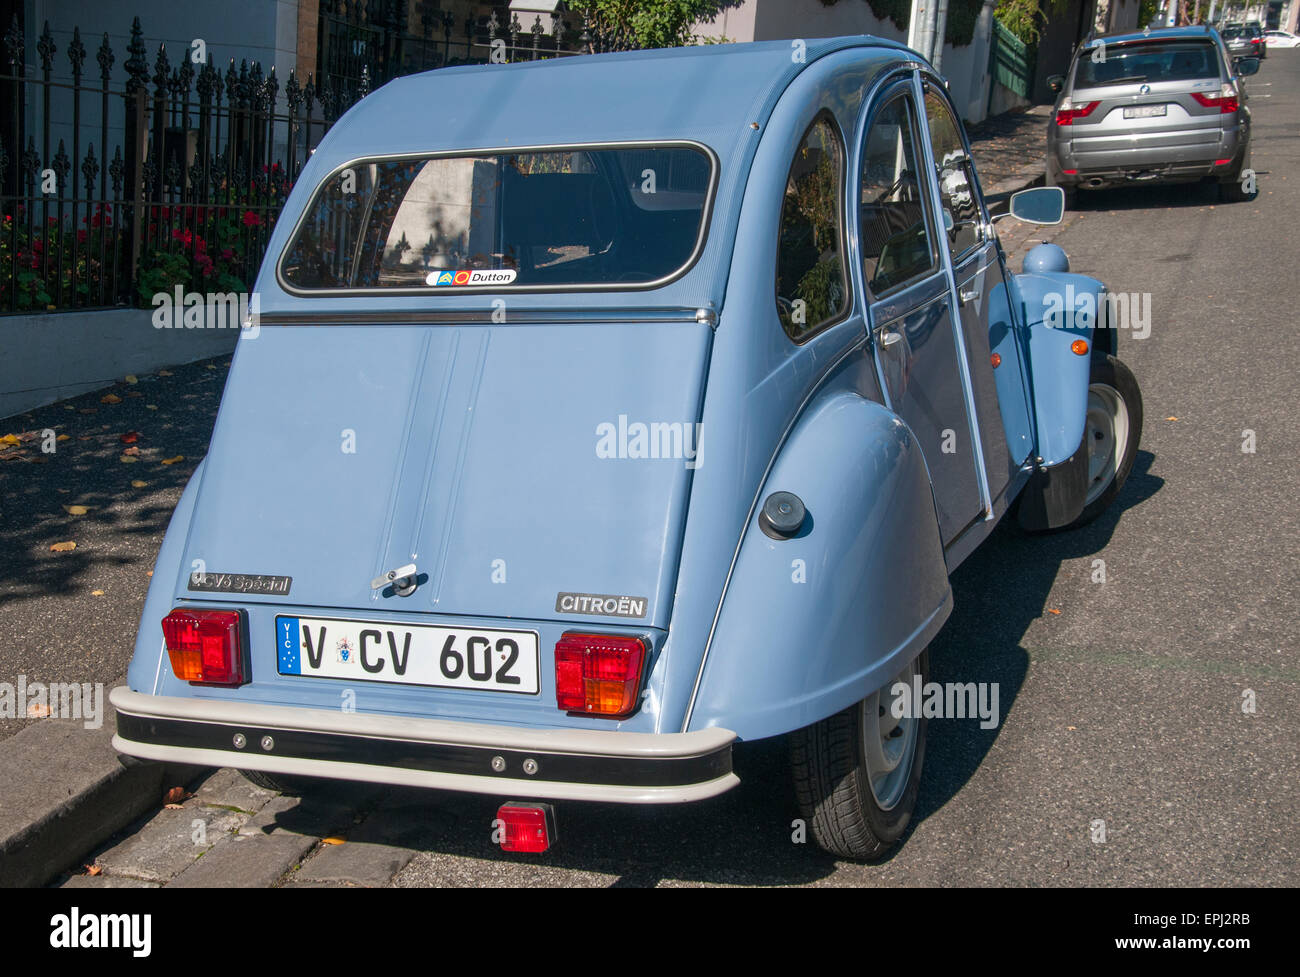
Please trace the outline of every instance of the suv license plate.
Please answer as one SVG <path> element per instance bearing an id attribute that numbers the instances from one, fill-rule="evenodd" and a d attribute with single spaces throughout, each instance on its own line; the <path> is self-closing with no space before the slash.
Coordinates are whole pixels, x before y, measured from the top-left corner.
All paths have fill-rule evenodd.
<path id="1" fill-rule="evenodd" d="M 1158 117 L 1162 117 L 1167 115 L 1167 107 L 1164 103 L 1159 105 L 1149 105 L 1126 107 L 1124 109 L 1124 118 L 1128 119 Z"/>

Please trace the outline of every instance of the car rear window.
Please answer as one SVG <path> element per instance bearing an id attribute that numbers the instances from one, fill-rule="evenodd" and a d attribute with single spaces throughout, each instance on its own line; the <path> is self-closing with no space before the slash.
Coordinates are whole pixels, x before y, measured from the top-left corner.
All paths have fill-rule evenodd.
<path id="1" fill-rule="evenodd" d="M 1208 41 L 1164 41 L 1106 46 L 1103 57 L 1093 60 L 1092 49 L 1083 52 L 1078 59 L 1074 88 L 1084 88 L 1126 84 L 1218 78 L 1219 72 L 1215 46 Z"/>
<path id="2" fill-rule="evenodd" d="M 638 287 L 664 282 L 685 270 L 701 247 L 715 176 L 712 156 L 700 146 L 659 144 L 362 160 L 333 173 L 319 188 L 280 260 L 281 279 L 291 289 L 303 291 L 476 288 Z"/>

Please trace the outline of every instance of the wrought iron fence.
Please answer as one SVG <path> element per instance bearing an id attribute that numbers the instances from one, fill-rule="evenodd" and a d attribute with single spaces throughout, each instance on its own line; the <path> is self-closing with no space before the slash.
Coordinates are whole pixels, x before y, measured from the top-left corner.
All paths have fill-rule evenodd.
<path id="1" fill-rule="evenodd" d="M 187 47 L 174 64 L 164 44 L 149 58 L 139 18 L 134 18 L 124 58 L 112 49 L 106 33 L 93 57 L 76 29 L 65 50 L 59 51 L 47 22 L 36 42 L 36 66 L 25 64 L 25 38 L 16 18 L 3 39 L 4 72 L 0 79 L 0 179 L 0 314 L 124 305 L 150 306 L 154 296 L 182 287 L 183 292 L 243 292 L 251 288 L 274 224 L 309 152 L 349 106 L 390 77 L 454 62 L 518 61 L 582 52 L 586 34 L 555 21 L 548 35 L 539 20 L 527 32 L 514 16 L 504 30 L 496 12 L 463 25 L 464 41 L 453 45 L 446 20 L 440 46 L 426 23 L 423 39 L 406 33 L 404 4 L 345 2 L 322 23 L 320 82 L 310 75 L 303 85 L 293 72 L 284 83 L 257 63 L 194 64 Z"/>
<path id="2" fill-rule="evenodd" d="M 65 51 L 58 51 L 47 22 L 36 43 L 38 65 L 30 75 L 25 64 L 23 33 L 15 21 L 3 40 L 8 73 L 0 76 L 0 87 L 11 97 L 0 132 L 0 313 L 148 304 L 152 295 L 182 285 L 185 291 L 243 291 L 250 288 L 280 209 L 309 152 L 343 111 L 367 91 L 365 70 L 355 85 L 301 83 L 293 73 L 284 83 L 257 63 L 193 64 L 188 48 L 174 66 L 164 44 L 149 62 L 139 18 L 134 19 L 125 57 L 119 60 L 105 34 L 88 71 L 88 49 L 76 29 Z M 57 58 L 67 60 L 56 78 Z"/>

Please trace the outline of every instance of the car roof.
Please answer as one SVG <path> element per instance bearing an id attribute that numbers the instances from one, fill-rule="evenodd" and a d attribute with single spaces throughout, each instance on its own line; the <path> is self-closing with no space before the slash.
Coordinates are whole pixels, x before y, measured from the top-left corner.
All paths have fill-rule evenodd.
<path id="1" fill-rule="evenodd" d="M 1119 31 L 1088 36 L 1081 45 L 1082 48 L 1090 48 L 1100 41 L 1104 41 L 1108 44 L 1132 41 L 1204 38 L 1212 36 L 1212 28 L 1206 25 L 1189 25 L 1185 26 L 1136 31 Z"/>
<path id="2" fill-rule="evenodd" d="M 867 35 L 806 40 L 802 59 L 792 58 L 793 41 L 722 44 L 559 58 L 518 63 L 456 66 L 395 78 L 347 112 L 335 125 L 318 151 L 337 158 L 413 152 L 424 153 L 510 146 L 573 144 L 627 140 L 696 139 L 720 152 L 740 127 L 765 120 L 776 100 L 795 76 L 825 54 L 854 47 L 879 48 L 918 59 L 914 52 L 896 42 Z"/>

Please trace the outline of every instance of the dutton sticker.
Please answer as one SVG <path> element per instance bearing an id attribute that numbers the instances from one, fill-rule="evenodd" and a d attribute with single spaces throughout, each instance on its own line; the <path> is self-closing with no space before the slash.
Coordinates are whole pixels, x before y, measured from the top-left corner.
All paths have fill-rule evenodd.
<path id="1" fill-rule="evenodd" d="M 463 269 L 454 271 L 444 270 L 430 272 L 426 278 L 426 283 L 431 286 L 468 286 L 505 285 L 514 282 L 517 276 L 517 269 Z"/>

